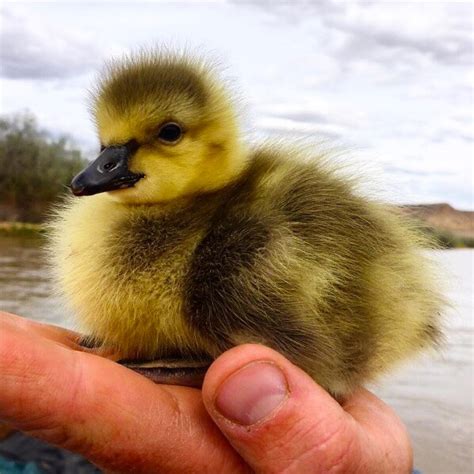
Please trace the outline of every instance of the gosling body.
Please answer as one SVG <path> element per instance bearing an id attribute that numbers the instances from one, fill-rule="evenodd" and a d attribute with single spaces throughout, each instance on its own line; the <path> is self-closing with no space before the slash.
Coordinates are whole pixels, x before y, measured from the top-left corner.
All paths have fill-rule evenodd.
<path id="1" fill-rule="evenodd" d="M 156 110 L 146 100 L 147 94 L 169 94 L 178 105 L 173 112 L 164 114 L 181 124 L 184 111 L 195 121 L 189 132 L 171 151 L 160 145 L 131 156 L 129 169 L 146 177 L 127 189 L 69 199 L 59 211 L 52 227 L 51 254 L 59 287 L 70 303 L 83 329 L 99 343 L 115 348 L 124 358 L 156 359 L 172 357 L 187 359 L 214 358 L 237 343 L 254 342 L 265 344 L 281 352 L 332 393 L 340 396 L 371 380 L 412 355 L 436 344 L 440 337 L 439 314 L 443 304 L 428 260 L 419 249 L 422 239 L 396 211 L 359 195 L 350 181 L 334 171 L 329 158 L 315 151 L 311 156 L 294 148 L 271 145 L 247 150 L 235 130 L 234 115 L 225 96 L 213 81 L 208 89 L 197 65 L 181 59 L 153 55 L 126 61 L 106 79 L 96 98 L 99 135 L 105 148 L 134 139 L 141 143 L 153 143 L 144 136 L 147 124 L 159 123 Z M 173 85 L 151 74 L 143 83 L 143 92 L 119 105 L 109 105 L 112 86 L 126 82 L 127 73 L 147 66 L 159 72 L 179 63 L 192 82 L 197 75 L 204 102 L 210 101 L 205 111 L 189 103 L 190 89 L 173 89 Z M 157 192 L 166 194 L 154 194 L 146 186 L 160 187 L 152 172 L 172 175 L 176 160 L 184 160 L 174 184 L 168 180 Z M 136 100 L 142 109 L 141 125 L 137 125 Z M 184 151 L 177 158 L 169 155 L 178 153 L 181 144 Z"/>

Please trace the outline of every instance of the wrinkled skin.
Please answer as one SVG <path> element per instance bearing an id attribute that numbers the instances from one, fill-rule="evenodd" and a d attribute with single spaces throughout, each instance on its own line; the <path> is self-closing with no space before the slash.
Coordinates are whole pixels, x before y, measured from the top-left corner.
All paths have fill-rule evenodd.
<path id="1" fill-rule="evenodd" d="M 80 335 L 57 327 L 36 323 L 10 314 L 0 313 L 0 420 L 34 436 L 82 454 L 101 468 L 110 472 L 156 473 L 203 472 L 235 473 L 256 471 L 264 473 L 331 472 L 360 473 L 409 473 L 412 466 L 412 450 L 405 428 L 392 410 L 367 390 L 361 389 L 340 405 L 299 369 L 274 351 L 260 345 L 245 345 L 231 349 L 216 360 L 207 373 L 202 390 L 182 387 L 158 385 L 110 360 L 111 355 L 95 353 L 78 345 Z M 248 426 L 231 421 L 221 414 L 227 400 L 220 396 L 230 376 L 249 364 L 262 361 L 268 362 L 280 370 L 286 380 L 288 391 L 276 408 L 261 420 Z M 235 414 L 237 394 L 233 392 L 231 402 Z M 263 370 L 269 364 L 259 364 Z"/>

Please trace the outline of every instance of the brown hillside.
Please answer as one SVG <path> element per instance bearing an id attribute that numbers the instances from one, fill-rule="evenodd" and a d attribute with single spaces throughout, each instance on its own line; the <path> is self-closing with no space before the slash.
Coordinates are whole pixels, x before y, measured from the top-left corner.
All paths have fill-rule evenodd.
<path id="1" fill-rule="evenodd" d="M 422 221 L 427 225 L 437 230 L 446 231 L 451 233 L 456 236 L 468 238 L 474 238 L 474 211 L 462 211 L 455 209 L 450 205 L 446 203 L 432 204 L 408 205 L 402 206 L 402 209 L 410 215 Z"/>

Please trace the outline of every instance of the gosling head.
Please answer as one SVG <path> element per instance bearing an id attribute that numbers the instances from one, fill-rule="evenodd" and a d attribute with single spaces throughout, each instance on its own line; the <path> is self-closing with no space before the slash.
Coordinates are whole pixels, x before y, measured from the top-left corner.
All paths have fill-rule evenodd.
<path id="1" fill-rule="evenodd" d="M 146 52 L 110 64 L 92 95 L 92 109 L 101 145 L 101 152 L 97 159 L 73 179 L 71 187 L 74 194 L 80 196 L 106 192 L 115 200 L 128 204 L 149 204 L 164 203 L 180 198 L 213 191 L 225 186 L 239 174 L 245 165 L 245 153 L 240 142 L 235 110 L 223 85 L 214 78 L 212 69 L 205 64 L 182 56 L 172 56 L 161 53 Z"/>

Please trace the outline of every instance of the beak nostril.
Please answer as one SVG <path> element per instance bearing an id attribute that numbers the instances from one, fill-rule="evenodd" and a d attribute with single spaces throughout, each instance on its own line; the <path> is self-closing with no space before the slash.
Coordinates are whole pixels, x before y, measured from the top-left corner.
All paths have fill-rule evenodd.
<path id="1" fill-rule="evenodd" d="M 114 169 L 117 165 L 117 163 L 113 162 L 107 162 L 104 166 L 104 168 L 106 171 L 110 171 Z"/>

